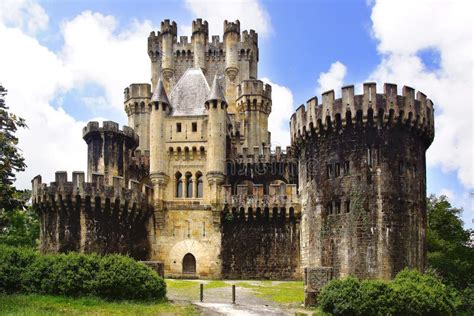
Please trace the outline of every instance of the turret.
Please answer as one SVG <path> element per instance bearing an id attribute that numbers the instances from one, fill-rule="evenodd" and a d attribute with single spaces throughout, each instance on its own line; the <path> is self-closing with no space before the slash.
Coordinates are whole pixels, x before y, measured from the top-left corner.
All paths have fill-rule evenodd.
<path id="1" fill-rule="evenodd" d="M 217 75 L 214 78 L 208 99 L 205 104 L 208 114 L 208 133 L 207 166 L 207 172 L 206 177 L 211 188 L 210 203 L 216 203 L 220 193 L 220 189 L 225 179 L 226 135 L 226 127 L 227 105 L 223 92 L 218 82 Z"/>
<path id="2" fill-rule="evenodd" d="M 162 73 L 165 87 L 169 93 L 171 89 L 171 82 L 174 75 L 174 64 L 173 45 L 177 40 L 177 25 L 175 21 L 171 22 L 168 19 L 161 22 L 162 53 Z"/>
<path id="3" fill-rule="evenodd" d="M 111 185 L 113 176 L 119 176 L 124 178 L 127 183 L 129 179 L 128 168 L 132 153 L 139 144 L 139 138 L 130 127 L 124 126 L 121 132 L 117 123 L 110 121 L 104 121 L 101 128 L 98 122 L 93 122 L 88 123 L 83 129 L 83 138 L 86 142 L 88 146 L 88 181 L 92 181 L 93 175 L 98 174 L 103 175 L 105 183 Z"/>
<path id="4" fill-rule="evenodd" d="M 141 84 L 132 84 L 124 90 L 124 100 L 125 110 L 128 116 L 128 124 L 138 135 L 140 140 L 138 149 L 143 150 L 149 150 L 149 124 L 150 118 L 148 105 L 150 101 L 151 93 L 151 89 L 150 85 L 146 83 Z"/>
<path id="5" fill-rule="evenodd" d="M 270 136 L 268 130 L 268 117 L 271 112 L 272 105 L 271 94 L 271 86 L 259 80 L 244 80 L 236 87 L 237 101 L 237 111 L 243 114 L 244 118 L 244 125 L 246 141 L 246 146 L 252 151 L 254 147 L 263 148 L 265 146 L 270 145 Z"/>
<path id="6" fill-rule="evenodd" d="M 242 44 L 243 48 L 241 50 L 241 59 L 248 61 L 249 65 L 249 79 L 258 79 L 258 71 L 257 73 L 259 55 L 258 46 L 258 34 L 253 30 L 248 31 L 243 31 L 242 36 Z M 248 78 L 243 78 L 241 75 L 241 79 L 246 79 Z"/>
<path id="7" fill-rule="evenodd" d="M 238 19 L 234 22 L 228 22 L 226 19 L 224 22 L 224 35 L 225 59 L 225 75 L 226 81 L 225 83 L 226 91 L 225 95 L 227 96 L 230 103 L 229 106 L 229 112 L 235 112 L 235 88 L 237 76 L 239 72 L 239 55 L 240 33 L 240 23 Z"/>
<path id="8" fill-rule="evenodd" d="M 153 90 L 156 86 L 157 81 L 160 76 L 161 72 L 162 49 L 161 44 L 161 33 L 155 34 L 154 30 L 150 34 L 148 38 L 148 54 L 150 58 L 151 64 L 151 76 L 152 88 Z"/>
<path id="9" fill-rule="evenodd" d="M 208 22 L 201 19 L 198 19 L 192 22 L 192 38 L 191 38 L 194 55 L 194 68 L 201 68 L 204 73 L 206 73 L 206 57 L 205 53 L 207 49 L 206 47 L 208 42 Z"/>
<path id="10" fill-rule="evenodd" d="M 160 78 L 151 98 L 150 109 L 150 176 L 154 189 L 155 202 L 160 202 L 163 198 L 163 191 L 168 179 L 165 152 L 165 118 L 170 112 L 170 104 L 164 86 L 163 82 Z"/>

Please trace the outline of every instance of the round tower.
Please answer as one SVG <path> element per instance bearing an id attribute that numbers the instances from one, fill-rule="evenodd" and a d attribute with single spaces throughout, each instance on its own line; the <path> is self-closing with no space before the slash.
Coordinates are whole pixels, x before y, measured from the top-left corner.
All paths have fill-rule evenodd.
<path id="1" fill-rule="evenodd" d="M 160 202 L 163 198 L 163 192 L 168 180 L 165 152 L 165 119 L 171 111 L 170 103 L 167 97 L 163 83 L 161 79 L 159 79 L 151 99 L 150 108 L 150 177 L 154 188 L 155 202 Z"/>
<path id="2" fill-rule="evenodd" d="M 208 114 L 208 134 L 207 163 L 207 172 L 206 177 L 211 188 L 210 203 L 217 203 L 219 197 L 221 185 L 224 183 L 225 177 L 226 142 L 226 127 L 227 103 L 217 79 L 217 74 L 214 78 L 210 93 L 208 99 L 205 104 Z"/>
<path id="3" fill-rule="evenodd" d="M 244 80 L 236 88 L 237 99 L 236 103 L 238 112 L 244 116 L 244 125 L 246 144 L 250 152 L 254 152 L 254 147 L 262 148 L 271 144 L 270 137 L 268 130 L 268 118 L 272 108 L 271 91 L 271 86 L 259 80 Z"/>
<path id="4" fill-rule="evenodd" d="M 110 121 L 104 121 L 101 128 L 98 122 L 92 121 L 87 124 L 83 129 L 83 138 L 86 142 L 88 147 L 88 158 L 87 162 L 88 166 L 88 181 L 92 181 L 94 174 L 100 174 L 104 176 L 105 184 L 112 185 L 112 181 L 113 177 L 118 176 L 123 177 L 127 184 L 129 179 L 128 168 L 133 151 L 135 150 L 139 143 L 138 137 L 130 127 L 124 126 L 121 132 L 117 123 Z"/>
<path id="5" fill-rule="evenodd" d="M 242 31 L 242 42 L 241 46 L 242 46 L 240 53 L 240 57 L 241 61 L 243 60 L 248 63 L 248 71 L 247 75 L 242 69 L 240 69 L 242 72 L 240 76 L 241 80 L 250 79 L 258 79 L 258 61 L 259 57 L 258 44 L 258 34 L 253 29 L 249 31 Z"/>
<path id="6" fill-rule="evenodd" d="M 302 250 L 302 266 L 329 268 L 333 277 L 352 275 L 362 278 L 392 278 L 405 267 L 423 269 L 426 264 L 426 167 L 425 154 L 434 137 L 433 103 L 418 91 L 416 99 L 413 88 L 404 87 L 402 96 L 397 95 L 397 85 L 385 83 L 383 95 L 376 93 L 376 83 L 365 83 L 362 95 L 354 95 L 354 86 L 342 87 L 342 98 L 335 99 L 333 90 L 323 94 L 322 104 L 318 105 L 317 97 L 308 101 L 307 107 L 301 106 L 291 118 L 291 139 L 299 161 L 299 184 L 303 203 Z"/>
<path id="7" fill-rule="evenodd" d="M 150 109 L 148 105 L 150 101 L 151 93 L 151 88 L 149 84 L 144 83 L 142 84 L 132 84 L 124 90 L 124 101 L 125 111 L 128 117 L 128 125 L 138 134 L 140 142 L 139 143 L 138 149 L 143 150 L 149 150 L 149 129 L 150 115 L 149 111 Z"/>
<path id="8" fill-rule="evenodd" d="M 223 37 L 225 52 L 225 95 L 229 101 L 229 112 L 235 113 L 235 88 L 238 77 L 239 69 L 239 54 L 240 32 L 240 23 L 238 19 L 234 22 L 228 22 L 226 19 L 224 22 L 224 37 Z"/>
<path id="9" fill-rule="evenodd" d="M 150 34 L 148 38 L 148 54 L 150 58 L 151 64 L 151 79 L 152 85 L 151 89 L 153 91 L 161 74 L 161 62 L 162 56 L 161 37 L 161 33 L 155 34 L 154 30 Z"/>
<path id="10" fill-rule="evenodd" d="M 162 73 L 163 77 L 164 85 L 167 91 L 170 92 L 175 69 L 174 68 L 174 61 L 173 46 L 177 40 L 177 25 L 175 21 L 171 22 L 167 19 L 161 22 L 162 56 Z"/>
<path id="11" fill-rule="evenodd" d="M 201 19 L 197 19 L 192 22 L 192 36 L 191 38 L 194 56 L 194 67 L 202 69 L 203 73 L 206 73 L 206 56 L 205 54 L 207 50 L 208 36 L 208 22 Z"/>

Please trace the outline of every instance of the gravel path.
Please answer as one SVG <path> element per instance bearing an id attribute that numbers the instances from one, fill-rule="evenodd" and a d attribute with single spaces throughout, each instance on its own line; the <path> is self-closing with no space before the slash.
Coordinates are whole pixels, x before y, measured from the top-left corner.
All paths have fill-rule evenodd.
<path id="1" fill-rule="evenodd" d="M 236 304 L 232 304 L 232 282 L 226 282 L 229 286 L 207 289 L 204 286 L 204 298 L 203 302 L 199 302 L 199 289 L 193 288 L 193 290 L 185 289 L 174 289 L 170 288 L 167 295 L 170 300 L 190 302 L 200 308 L 205 315 L 290 315 L 294 315 L 294 312 L 290 312 L 283 309 L 274 302 L 256 296 L 254 292 L 250 289 L 242 287 L 236 287 Z M 202 281 L 195 281 L 198 283 L 206 283 Z"/>

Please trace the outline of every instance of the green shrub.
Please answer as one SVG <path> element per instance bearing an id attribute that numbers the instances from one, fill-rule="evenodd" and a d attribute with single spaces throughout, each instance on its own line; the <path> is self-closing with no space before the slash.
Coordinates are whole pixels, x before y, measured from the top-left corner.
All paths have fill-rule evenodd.
<path id="1" fill-rule="evenodd" d="M 360 289 L 360 293 L 359 304 L 357 310 L 359 315 L 392 315 L 394 311 L 394 295 L 393 291 L 388 282 L 386 282 L 379 280 L 365 280 L 361 282 Z"/>
<path id="2" fill-rule="evenodd" d="M 151 269 L 142 263 L 137 262 L 128 257 L 117 255 L 98 256 L 73 253 L 66 254 L 40 255 L 30 250 L 25 250 L 2 246 L 0 246 L 0 291 L 9 293 L 18 292 L 71 296 L 95 295 L 102 298 L 111 299 L 161 299 L 165 297 L 166 291 L 165 282 Z"/>
<path id="3" fill-rule="evenodd" d="M 395 296 L 396 315 L 454 315 L 458 304 L 456 295 L 451 291 L 432 273 L 423 274 L 415 270 L 411 270 L 405 269 L 399 273 L 391 283 L 391 288 L 393 289 Z"/>
<path id="4" fill-rule="evenodd" d="M 335 315 L 357 315 L 360 302 L 360 287 L 361 285 L 359 280 L 353 277 L 349 277 L 344 279 L 337 279 L 333 280 L 323 287 L 318 297 L 318 302 L 323 311 Z"/>
<path id="5" fill-rule="evenodd" d="M 166 285 L 163 279 L 159 277 L 156 273 L 142 263 L 138 263 L 131 258 L 118 255 L 106 255 L 100 260 L 99 267 L 93 285 L 93 290 L 96 295 L 103 298 L 126 299 L 140 299 L 163 298 L 166 293 Z"/>
<path id="6" fill-rule="evenodd" d="M 31 263 L 35 261 L 39 254 L 30 249 L 24 248 L 16 248 L 0 245 L 0 293 L 13 293 L 20 292 L 22 289 L 21 275 L 28 270 Z"/>

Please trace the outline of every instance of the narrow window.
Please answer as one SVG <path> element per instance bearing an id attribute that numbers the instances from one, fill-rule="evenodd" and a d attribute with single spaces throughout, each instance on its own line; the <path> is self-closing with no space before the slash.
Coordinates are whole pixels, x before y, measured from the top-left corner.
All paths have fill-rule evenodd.
<path id="1" fill-rule="evenodd" d="M 367 163 L 369 167 L 372 167 L 372 153 L 371 148 L 368 148 L 367 151 Z"/>
<path id="2" fill-rule="evenodd" d="M 181 123 L 176 123 L 176 132 L 179 133 L 182 131 L 182 127 Z"/>
<path id="3" fill-rule="evenodd" d="M 350 200 L 346 200 L 348 201 L 345 201 L 345 212 L 348 213 L 350 212 Z"/>
<path id="4" fill-rule="evenodd" d="M 335 166 L 335 177 L 339 177 L 340 175 L 340 163 L 336 163 Z"/>
<path id="5" fill-rule="evenodd" d="M 178 198 L 182 197 L 182 183 L 181 176 L 182 176 L 180 172 L 177 172 L 175 176 L 176 186 L 176 192 L 175 196 Z"/>
<path id="6" fill-rule="evenodd" d="M 193 184 L 192 177 L 191 173 L 186 173 L 186 197 L 188 198 L 192 198 L 193 196 Z"/>
<path id="7" fill-rule="evenodd" d="M 341 205 L 340 201 L 336 201 L 335 204 L 335 212 L 336 214 L 340 214 L 341 210 Z"/>
<path id="8" fill-rule="evenodd" d="M 327 177 L 328 179 L 332 178 L 333 174 L 333 168 L 331 164 L 328 164 L 327 167 Z"/>
<path id="9" fill-rule="evenodd" d="M 344 164 L 344 175 L 348 175 L 350 170 L 350 163 L 349 161 L 345 161 Z"/>
<path id="10" fill-rule="evenodd" d="M 332 203 L 328 203 L 326 207 L 326 211 L 328 215 L 332 215 L 333 211 L 333 208 Z"/>
<path id="11" fill-rule="evenodd" d="M 205 222 L 203 222 L 203 237 L 207 236 L 206 235 L 206 231 Z"/>
<path id="12" fill-rule="evenodd" d="M 199 173 L 196 175 L 197 185 L 197 196 L 198 198 L 202 198 L 203 196 L 203 178 L 201 173 Z"/>
<path id="13" fill-rule="evenodd" d="M 192 122 L 192 132 L 197 132 L 197 122 Z"/>

